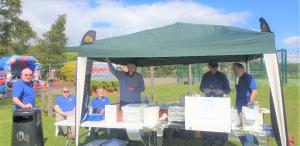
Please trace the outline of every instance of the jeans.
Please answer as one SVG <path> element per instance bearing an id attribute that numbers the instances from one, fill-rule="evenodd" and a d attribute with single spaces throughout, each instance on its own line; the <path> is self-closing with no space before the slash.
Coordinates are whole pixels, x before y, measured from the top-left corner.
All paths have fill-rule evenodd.
<path id="1" fill-rule="evenodd" d="M 258 140 L 257 139 L 254 135 L 248 134 L 250 135 L 242 136 L 239 137 L 240 141 L 243 146 L 253 146 L 257 145 L 258 146 L 259 144 Z"/>

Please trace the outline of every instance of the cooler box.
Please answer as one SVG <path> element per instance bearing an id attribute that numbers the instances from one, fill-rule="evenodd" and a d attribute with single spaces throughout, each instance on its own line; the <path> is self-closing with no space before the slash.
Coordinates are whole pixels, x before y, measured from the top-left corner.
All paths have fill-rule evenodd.
<path id="1" fill-rule="evenodd" d="M 32 109 L 30 110 L 19 110 L 14 112 L 13 115 L 12 133 L 11 144 L 13 146 L 44 146 L 43 137 L 42 122 L 41 113 L 40 109 Z"/>
<path id="2" fill-rule="evenodd" d="M 138 122 L 143 122 L 143 109 L 147 106 L 143 104 L 129 104 L 127 105 L 126 105 L 122 107 L 123 117 L 123 121 L 125 122 L 129 122 L 133 123 Z"/>

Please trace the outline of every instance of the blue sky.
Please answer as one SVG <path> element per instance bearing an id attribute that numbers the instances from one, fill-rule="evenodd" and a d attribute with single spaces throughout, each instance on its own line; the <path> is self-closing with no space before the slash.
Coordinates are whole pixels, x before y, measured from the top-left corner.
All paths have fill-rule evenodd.
<path id="1" fill-rule="evenodd" d="M 62 14 L 67 14 L 66 34 L 68 38 L 68 45 L 78 45 L 85 32 L 92 29 L 97 31 L 97 39 L 118 36 L 127 34 L 147 29 L 164 26 L 178 22 L 182 22 L 200 24 L 210 24 L 227 25 L 251 29 L 254 30 L 259 30 L 259 24 L 258 19 L 263 16 L 270 25 L 271 30 L 275 33 L 277 48 L 284 48 L 291 49 L 300 48 L 299 21 L 299 0 L 209 0 L 162 1 L 154 0 L 121 0 L 117 1 L 109 0 L 44 0 L 23 0 L 22 18 L 29 21 L 34 30 L 41 36 L 45 32 L 50 29 L 52 23 L 57 19 L 57 15 Z"/>
<path id="2" fill-rule="evenodd" d="M 226 11 L 249 11 L 251 14 L 246 23 L 243 27 L 250 28 L 250 29 L 255 28 L 259 28 L 259 24 L 258 19 L 261 17 L 265 18 L 269 24 L 271 29 L 275 34 L 277 40 L 282 40 L 291 36 L 299 36 L 300 32 L 299 13 L 300 13 L 299 9 L 300 5 L 299 0 L 222 0 L 224 1 L 216 0 L 197 0 L 196 2 L 203 4 Z M 129 5 L 154 4 L 152 3 L 165 2 L 167 1 L 151 0 L 128 0 L 123 2 Z M 277 47 L 282 48 L 280 47 L 285 47 L 282 41 L 277 41 Z"/>

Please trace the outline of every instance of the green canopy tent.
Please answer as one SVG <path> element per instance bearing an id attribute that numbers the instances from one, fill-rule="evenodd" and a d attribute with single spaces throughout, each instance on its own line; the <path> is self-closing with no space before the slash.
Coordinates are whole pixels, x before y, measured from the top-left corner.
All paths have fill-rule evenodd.
<path id="1" fill-rule="evenodd" d="M 139 66 L 150 66 L 176 64 L 188 64 L 208 62 L 211 59 L 215 59 L 220 62 L 247 61 L 257 58 L 264 57 L 268 76 L 271 88 L 272 102 L 274 109 L 276 125 L 278 128 L 278 144 L 283 145 L 287 145 L 287 131 L 284 107 L 284 103 L 282 93 L 279 76 L 278 63 L 276 55 L 274 34 L 269 32 L 260 32 L 239 28 L 229 26 L 211 25 L 177 23 L 172 25 L 143 31 L 127 35 L 116 37 L 98 40 L 91 43 L 85 43 L 77 47 L 79 54 L 77 62 L 77 90 L 76 121 L 76 143 L 78 146 L 78 133 L 81 121 L 87 109 L 89 85 L 91 65 L 93 61 L 104 61 L 107 57 L 111 59 L 113 63 L 119 64 L 123 64 L 134 61 Z"/>

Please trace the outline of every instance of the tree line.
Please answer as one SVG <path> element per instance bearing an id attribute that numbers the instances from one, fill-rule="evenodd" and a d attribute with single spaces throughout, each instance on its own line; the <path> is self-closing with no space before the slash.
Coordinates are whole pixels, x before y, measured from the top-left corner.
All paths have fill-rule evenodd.
<path id="1" fill-rule="evenodd" d="M 53 68 L 59 68 L 64 62 L 66 57 L 64 53 L 66 48 L 67 42 L 67 38 L 65 34 L 66 14 L 59 15 L 49 30 L 44 33 L 41 37 L 38 37 L 36 33 L 32 28 L 29 22 L 20 18 L 22 11 L 22 4 L 20 0 L 0 0 L 0 56 L 8 56 L 16 54 L 21 55 L 26 55 L 35 56 L 40 63 L 42 64 L 43 68 L 47 70 Z"/>

